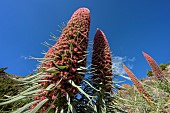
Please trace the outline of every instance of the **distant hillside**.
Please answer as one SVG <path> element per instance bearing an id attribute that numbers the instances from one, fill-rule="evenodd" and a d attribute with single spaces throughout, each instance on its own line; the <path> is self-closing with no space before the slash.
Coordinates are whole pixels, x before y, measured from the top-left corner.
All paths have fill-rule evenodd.
<path id="1" fill-rule="evenodd" d="M 155 79 L 155 76 L 150 76 L 145 78 L 140 79 L 141 82 L 145 90 L 151 95 L 158 100 L 155 101 L 159 102 L 163 102 L 159 105 L 163 104 L 161 105 L 170 105 L 170 100 L 169 89 L 165 90 L 163 90 L 164 86 L 159 87 L 159 83 L 162 83 L 157 81 L 159 80 Z M 136 103 L 145 102 L 145 99 L 143 102 L 143 99 L 140 93 L 137 91 L 136 86 L 132 85 L 132 86 L 128 84 L 122 84 L 122 89 L 118 90 L 118 95 L 124 99 L 127 100 L 131 100 L 127 102 L 131 102 L 130 101 L 135 103 L 134 105 L 135 107 L 126 107 L 125 109 L 130 113 L 136 113 L 135 110 L 136 110 L 135 108 Z M 170 79 L 170 63 L 164 65 L 166 65 L 166 68 L 162 71 L 165 76 L 169 81 Z M 147 105 L 143 103 L 144 104 L 140 104 L 143 105 L 143 106 L 139 106 L 139 108 L 144 109 L 142 108 L 147 108 L 146 106 L 144 107 L 144 105 Z M 168 110 L 167 109 L 168 113 L 169 113 L 170 110 L 168 106 L 167 108 Z M 168 84 L 164 84 L 167 86 L 168 86 Z M 154 113 L 152 112 L 147 112 L 150 113 Z M 129 105 L 131 105 L 130 103 Z M 167 113 L 166 111 L 165 113 Z"/>
<path id="2" fill-rule="evenodd" d="M 19 91 L 21 91 L 23 88 L 23 86 L 19 85 L 20 83 L 11 79 L 10 77 L 15 78 L 22 77 L 20 76 L 14 75 L 6 73 L 5 70 L 8 68 L 0 68 L 0 99 L 3 99 L 8 98 L 4 96 L 10 96 L 17 95 Z M 22 102 L 15 102 L 15 103 L 2 106 L 0 106 L 0 111 L 0 113 L 2 113 L 1 111 L 4 111 L 2 112 L 4 113 L 5 110 L 8 113 L 13 109 L 17 108 L 16 107 L 24 105 L 24 102 L 20 103 Z"/>

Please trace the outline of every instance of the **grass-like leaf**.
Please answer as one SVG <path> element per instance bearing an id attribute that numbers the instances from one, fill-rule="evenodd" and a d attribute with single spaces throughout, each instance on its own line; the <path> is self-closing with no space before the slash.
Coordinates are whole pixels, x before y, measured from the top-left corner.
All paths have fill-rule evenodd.
<path id="1" fill-rule="evenodd" d="M 39 100 L 35 100 L 37 101 L 34 101 L 25 105 L 22 107 L 11 113 L 23 113 L 23 111 L 27 109 L 32 105 L 38 102 L 39 102 Z"/>
<path id="2" fill-rule="evenodd" d="M 19 100 L 25 98 L 25 96 L 19 96 L 17 97 L 12 99 L 4 102 L 0 103 L 0 105 L 3 105 L 11 103 Z"/>
<path id="3" fill-rule="evenodd" d="M 91 96 L 86 93 L 82 90 L 80 86 L 78 86 L 73 82 L 75 81 L 69 80 L 69 83 L 73 86 L 75 87 L 83 94 L 90 100 L 88 101 L 91 101 L 90 97 L 91 98 L 95 96 Z"/>
<path id="4" fill-rule="evenodd" d="M 45 98 L 47 99 L 45 99 L 38 104 L 30 113 L 36 113 L 46 102 L 50 99 Z"/>

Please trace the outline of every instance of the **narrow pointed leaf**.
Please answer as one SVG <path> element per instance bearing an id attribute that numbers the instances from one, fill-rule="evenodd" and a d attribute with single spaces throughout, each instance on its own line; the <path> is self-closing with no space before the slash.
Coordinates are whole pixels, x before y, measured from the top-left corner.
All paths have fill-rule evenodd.
<path id="1" fill-rule="evenodd" d="M 19 100 L 25 98 L 25 96 L 19 96 L 17 97 L 12 99 L 5 102 L 0 103 L 0 105 L 3 105 L 11 103 Z"/>
<path id="2" fill-rule="evenodd" d="M 37 113 L 37 111 L 50 99 L 45 99 L 39 103 L 30 113 Z"/>
<path id="3" fill-rule="evenodd" d="M 32 105 L 38 102 L 40 100 L 35 100 L 37 101 L 34 101 L 25 105 L 22 107 L 11 113 L 21 113 L 25 110 L 27 109 Z"/>
<path id="4" fill-rule="evenodd" d="M 91 96 L 85 93 L 80 87 L 81 86 L 77 86 L 72 80 L 69 80 L 69 83 L 73 86 L 75 87 L 83 94 L 90 100 L 88 101 L 91 101 L 90 97 L 94 97 L 95 96 Z"/>

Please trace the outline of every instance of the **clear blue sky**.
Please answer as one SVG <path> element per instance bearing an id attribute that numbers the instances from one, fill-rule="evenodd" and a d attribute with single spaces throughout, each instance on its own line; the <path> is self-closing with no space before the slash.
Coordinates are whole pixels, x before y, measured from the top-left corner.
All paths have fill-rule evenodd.
<path id="1" fill-rule="evenodd" d="M 47 50 L 47 48 L 40 44 L 45 41 L 54 44 L 54 42 L 49 41 L 51 31 L 53 33 L 59 37 L 60 33 L 56 31 L 59 30 L 58 25 L 62 25 L 63 22 L 67 23 L 74 11 L 81 7 L 86 7 L 90 9 L 91 13 L 91 19 L 90 40 L 93 40 L 94 35 L 97 27 L 98 28 L 102 29 L 107 37 L 112 53 L 116 56 L 131 58 L 135 57 L 135 61 L 129 63 L 134 66 L 132 69 L 138 78 L 146 77 L 146 70 L 150 69 L 146 61 L 142 55 L 142 51 L 143 51 L 149 54 L 159 63 L 167 63 L 170 59 L 170 4 L 170 0 L 0 0 L 0 5 L 0 67 L 8 67 L 7 72 L 12 74 L 21 75 L 27 75 L 31 73 L 36 67 L 37 62 L 33 60 L 25 60 L 24 57 L 34 56 L 35 57 L 44 57 L 41 53 L 43 50 Z"/>

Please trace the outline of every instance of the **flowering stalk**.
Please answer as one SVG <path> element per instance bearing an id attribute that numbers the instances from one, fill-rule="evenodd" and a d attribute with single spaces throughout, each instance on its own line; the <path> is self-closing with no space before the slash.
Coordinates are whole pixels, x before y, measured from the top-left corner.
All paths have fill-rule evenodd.
<path id="1" fill-rule="evenodd" d="M 153 58 L 144 52 L 143 53 L 143 54 L 151 68 L 154 74 L 157 79 L 162 80 L 168 83 L 168 80 L 166 79 L 164 74 L 163 74 L 161 69 Z"/>
<path id="2" fill-rule="evenodd" d="M 45 58 L 50 59 L 46 61 L 43 61 L 40 70 L 44 71 L 47 76 L 47 77 L 43 78 L 43 80 L 50 80 L 48 81 L 42 82 L 40 83 L 42 87 L 41 95 L 34 98 L 36 100 L 43 100 L 46 98 L 50 99 L 49 100 L 42 109 L 41 112 L 45 112 L 50 104 L 51 103 L 55 100 L 56 100 L 52 106 L 52 108 L 54 108 L 58 107 L 59 111 L 62 109 L 66 110 L 65 108 L 67 105 L 67 101 L 69 100 L 66 100 L 68 96 L 72 98 L 79 92 L 77 88 L 73 87 L 69 82 L 69 80 L 72 80 L 76 85 L 80 85 L 83 76 L 85 75 L 82 73 L 86 71 L 82 69 L 82 70 L 78 71 L 78 68 L 87 66 L 86 65 L 86 56 L 87 52 L 86 51 L 88 43 L 88 38 L 90 23 L 90 11 L 86 8 L 81 8 L 76 11 L 75 11 L 67 25 L 63 30 L 61 35 L 59 39 L 55 45 L 49 49 L 50 50 L 46 53 Z M 53 90 L 49 91 L 45 91 L 44 89 L 45 89 L 51 84 L 58 84 Z M 52 72 L 45 71 L 52 68 Z M 32 107 L 32 109 L 37 106 L 36 105 L 35 103 Z"/>
<path id="3" fill-rule="evenodd" d="M 97 29 L 94 39 L 93 49 L 92 62 L 92 68 L 91 70 L 93 75 L 92 78 L 93 85 L 98 89 L 101 91 L 97 93 L 97 95 L 98 97 L 96 101 L 97 107 L 97 112 L 99 113 L 110 112 L 109 105 L 112 101 L 110 94 L 111 93 L 113 93 L 112 88 L 112 75 L 113 77 L 112 70 L 112 65 L 110 49 L 108 43 L 108 42 L 105 35 L 104 34 L 101 30 Z M 106 102 L 103 102 L 104 101 Z"/>
<path id="4" fill-rule="evenodd" d="M 125 71 L 131 79 L 134 84 L 139 92 L 147 102 L 151 105 L 153 105 L 153 98 L 147 93 L 142 85 L 133 73 L 123 64 L 123 67 Z"/>
<path id="5" fill-rule="evenodd" d="M 108 43 L 108 42 L 105 35 L 104 34 L 101 30 L 97 29 L 94 39 L 93 49 L 92 62 L 92 67 L 93 77 L 92 75 L 93 81 L 94 83 L 98 83 L 98 87 L 97 85 L 98 89 L 100 87 L 107 92 L 112 92 L 112 65 L 110 49 Z M 102 83 L 101 86 L 99 83 Z"/>

